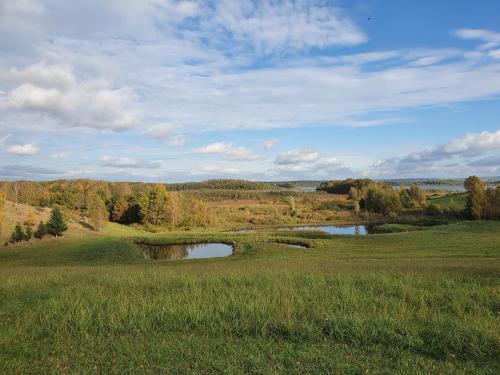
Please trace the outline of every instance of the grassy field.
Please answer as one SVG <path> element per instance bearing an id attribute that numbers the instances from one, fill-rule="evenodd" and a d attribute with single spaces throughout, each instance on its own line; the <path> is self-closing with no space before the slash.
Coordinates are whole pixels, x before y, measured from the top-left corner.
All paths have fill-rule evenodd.
<path id="1" fill-rule="evenodd" d="M 458 193 L 456 194 L 450 194 L 432 197 L 430 198 L 431 202 L 437 205 L 442 209 L 447 209 L 450 207 L 450 203 L 453 201 L 458 209 L 464 209 L 466 204 L 468 193 Z"/>
<path id="2" fill-rule="evenodd" d="M 500 372 L 500 222 L 459 222 L 417 231 L 354 237 L 321 235 L 310 232 L 225 233 L 205 231 L 181 232 L 153 235 L 114 224 L 109 225 L 102 236 L 70 237 L 17 247 L 5 247 L 0 250 L 0 373 L 69 373 L 74 374 L 103 373 L 243 373 L 442 374 L 496 374 Z M 229 258 L 168 262 L 144 260 L 132 242 L 136 239 L 163 242 L 218 240 L 235 242 L 239 253 Z M 293 249 L 277 241 L 308 242 L 310 249 Z"/>

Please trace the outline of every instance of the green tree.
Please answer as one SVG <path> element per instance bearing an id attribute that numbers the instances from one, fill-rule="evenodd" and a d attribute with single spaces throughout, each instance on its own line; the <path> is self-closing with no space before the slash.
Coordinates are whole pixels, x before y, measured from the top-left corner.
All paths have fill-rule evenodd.
<path id="1" fill-rule="evenodd" d="M 41 239 L 48 233 L 48 229 L 46 224 L 42 221 L 40 221 L 34 234 L 34 237 L 38 239 Z"/>
<path id="2" fill-rule="evenodd" d="M 368 211 L 378 213 L 382 213 L 384 216 L 398 214 L 402 208 L 401 203 L 398 192 L 390 186 L 385 185 L 381 184 L 371 184 L 366 191 L 366 195 L 364 199 L 364 205 Z"/>
<path id="3" fill-rule="evenodd" d="M 144 193 L 140 203 L 141 207 L 141 212 L 144 222 L 156 226 L 161 224 L 165 222 L 167 192 L 165 184 L 155 184 L 148 187 Z"/>
<path id="4" fill-rule="evenodd" d="M 2 229 L 4 221 L 5 213 L 6 198 L 4 192 L 2 191 L 0 191 L 0 233 L 2 233 Z"/>
<path id="5" fill-rule="evenodd" d="M 101 232 L 107 223 L 109 214 L 107 210 L 106 206 L 100 194 L 93 192 L 89 192 L 86 198 L 86 211 L 89 222 L 97 232 Z"/>
<path id="6" fill-rule="evenodd" d="M 62 235 L 62 233 L 66 231 L 68 228 L 63 215 L 60 209 L 56 207 L 51 211 L 51 216 L 48 222 L 47 223 L 47 227 L 48 233 L 57 237 Z"/>
<path id="7" fill-rule="evenodd" d="M 11 235 L 10 240 L 12 242 L 19 242 L 24 240 L 25 238 L 25 234 L 21 225 L 22 224 L 18 222 L 16 225 L 14 230 Z"/>
<path id="8" fill-rule="evenodd" d="M 486 194 L 483 182 L 476 176 L 469 176 L 464 182 L 464 186 L 468 194 L 466 206 L 466 213 L 469 218 L 475 220 L 480 220 L 484 215 L 485 207 L 487 202 L 486 198 Z"/>

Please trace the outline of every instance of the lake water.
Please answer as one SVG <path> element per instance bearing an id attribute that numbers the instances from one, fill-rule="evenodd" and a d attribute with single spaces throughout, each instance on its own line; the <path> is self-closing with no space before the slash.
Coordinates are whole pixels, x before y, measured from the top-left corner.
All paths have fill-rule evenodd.
<path id="1" fill-rule="evenodd" d="M 232 255 L 233 251 L 233 247 L 229 245 L 221 243 L 201 243 L 197 244 L 156 244 L 152 245 L 148 244 L 138 244 L 142 251 L 145 258 L 151 260 L 173 260 L 194 259 L 198 259 L 222 257 L 226 257 Z"/>
<path id="2" fill-rule="evenodd" d="M 443 190 L 456 192 L 460 192 L 465 191 L 464 186 L 462 185 L 454 185 L 434 184 L 436 185 L 428 184 L 424 184 L 422 185 L 417 185 L 420 189 L 425 191 L 430 190 Z M 393 185 L 394 189 L 399 189 L 399 186 Z M 409 184 L 408 186 L 405 186 L 406 188 L 410 188 Z"/>
<path id="3" fill-rule="evenodd" d="M 292 230 L 315 231 L 320 231 L 324 232 L 328 234 L 349 235 L 365 235 L 368 233 L 367 229 L 365 225 L 361 225 L 339 226 L 327 225 L 329 226 L 309 226 L 287 227 L 276 228 L 256 229 L 244 229 L 232 230 L 228 232 L 245 233 L 249 233 L 259 231 L 281 231 Z"/>

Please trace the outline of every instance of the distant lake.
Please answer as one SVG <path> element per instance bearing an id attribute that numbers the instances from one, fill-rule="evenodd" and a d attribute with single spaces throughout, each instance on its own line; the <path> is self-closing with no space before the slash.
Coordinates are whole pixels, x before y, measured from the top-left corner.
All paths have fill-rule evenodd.
<path id="1" fill-rule="evenodd" d="M 274 228 L 252 229 L 246 229 L 230 230 L 229 232 L 249 233 L 253 232 L 262 231 L 284 231 L 291 230 L 314 231 L 319 231 L 324 232 L 328 234 L 347 235 L 365 235 L 368 233 L 367 229 L 365 225 L 334 226 L 332 225 L 322 225 L 318 226 L 307 226 L 285 227 Z"/>
<path id="2" fill-rule="evenodd" d="M 431 184 L 425 184 L 421 185 L 416 185 L 422 190 L 445 190 L 449 191 L 458 192 L 465 191 L 463 185 L 459 185 Z M 393 185 L 394 188 L 399 189 L 399 186 L 395 185 Z M 409 186 L 411 185 L 403 185 L 407 188 L 411 187 Z"/>
<path id="3" fill-rule="evenodd" d="M 425 190 L 444 190 L 456 192 L 464 191 L 464 189 L 463 185 L 441 185 L 437 184 L 433 185 L 428 184 L 424 184 L 422 185 L 417 185 L 420 189 Z M 303 186 L 305 187 L 301 187 L 297 188 L 298 191 L 305 192 L 314 192 L 316 191 L 316 187 L 308 186 Z M 392 185 L 394 189 L 399 189 L 399 185 Z M 409 186 L 411 185 L 403 185 L 407 188 L 411 187 Z"/>
<path id="4" fill-rule="evenodd" d="M 197 244 L 138 244 L 142 251 L 145 259 L 152 260 L 173 260 L 194 259 L 198 259 L 222 257 L 226 257 L 232 255 L 233 251 L 233 247 L 223 243 L 201 243 Z"/>

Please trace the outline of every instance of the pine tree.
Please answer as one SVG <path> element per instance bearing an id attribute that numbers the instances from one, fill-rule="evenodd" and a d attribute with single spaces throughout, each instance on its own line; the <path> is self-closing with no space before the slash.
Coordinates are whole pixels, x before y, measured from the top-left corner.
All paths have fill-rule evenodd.
<path id="1" fill-rule="evenodd" d="M 34 234 L 35 238 L 42 239 L 48 232 L 47 225 L 42 221 L 39 222 L 37 229 Z"/>
<path id="2" fill-rule="evenodd" d="M 59 208 L 55 207 L 52 211 L 51 216 L 48 222 L 47 223 L 47 227 L 48 233 L 57 237 L 58 236 L 62 235 L 62 233 L 68 229 L 67 224 L 66 224 L 62 213 Z"/>
<path id="3" fill-rule="evenodd" d="M 10 240 L 12 243 L 17 242 L 23 241 L 25 238 L 25 234 L 20 223 L 18 222 L 15 227 L 14 231 L 12 232 Z"/>

